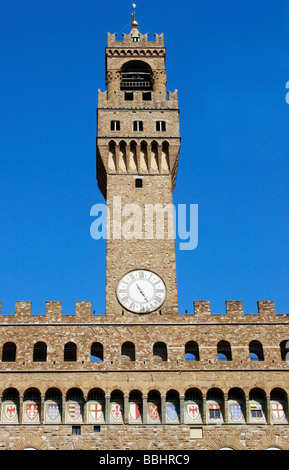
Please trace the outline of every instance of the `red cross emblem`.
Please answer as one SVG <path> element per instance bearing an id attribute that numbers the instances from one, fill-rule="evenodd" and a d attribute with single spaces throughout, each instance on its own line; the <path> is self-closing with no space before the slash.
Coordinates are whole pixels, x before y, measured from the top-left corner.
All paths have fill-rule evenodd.
<path id="1" fill-rule="evenodd" d="M 90 413 L 93 419 L 98 420 L 102 417 L 102 405 L 98 404 L 92 404 L 90 407 Z"/>
<path id="2" fill-rule="evenodd" d="M 280 420 L 284 418 L 284 410 L 282 405 L 280 404 L 276 403 L 272 405 L 272 411 L 274 418 Z"/>

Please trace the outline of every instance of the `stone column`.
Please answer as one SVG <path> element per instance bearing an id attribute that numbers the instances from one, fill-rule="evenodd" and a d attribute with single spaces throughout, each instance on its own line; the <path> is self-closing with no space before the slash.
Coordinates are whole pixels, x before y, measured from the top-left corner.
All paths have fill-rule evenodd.
<path id="1" fill-rule="evenodd" d="M 224 423 L 227 424 L 228 424 L 228 396 L 227 394 L 224 394 Z"/>
<path id="2" fill-rule="evenodd" d="M 61 417 L 61 421 L 64 425 L 65 422 L 66 412 L 66 401 L 65 397 L 62 397 L 62 402 Z"/>
<path id="3" fill-rule="evenodd" d="M 245 413 L 245 419 L 247 424 L 251 423 L 250 422 L 250 406 L 249 399 L 246 395 L 245 404 L 245 408 L 246 406 Z"/>
<path id="4" fill-rule="evenodd" d="M 129 422 L 129 398 L 128 396 L 124 396 L 124 424 L 128 424 Z"/>
<path id="5" fill-rule="evenodd" d="M 270 403 L 271 403 L 270 399 L 270 395 L 267 395 L 266 398 L 266 418 L 267 424 L 271 424 L 271 414 Z"/>
<path id="6" fill-rule="evenodd" d="M 41 396 L 40 401 L 40 407 L 39 414 L 40 420 L 40 424 L 44 424 L 44 415 L 45 401 L 45 397 Z"/>
<path id="7" fill-rule="evenodd" d="M 161 395 L 161 420 L 162 424 L 166 424 L 166 395 Z"/>
<path id="8" fill-rule="evenodd" d="M 105 398 L 105 423 L 108 424 L 110 423 L 110 395 L 106 395 Z"/>
<path id="9" fill-rule="evenodd" d="M 180 424 L 184 424 L 184 396 L 180 396 L 180 414 L 179 418 L 180 420 Z"/>
<path id="10" fill-rule="evenodd" d="M 19 424 L 22 424 L 23 422 L 23 396 L 20 396 L 19 399 Z"/>
<path id="11" fill-rule="evenodd" d="M 143 396 L 142 407 L 142 416 L 143 424 L 147 424 L 147 419 L 148 407 L 147 396 L 145 395 Z"/>
<path id="12" fill-rule="evenodd" d="M 207 411 L 206 396 L 204 396 L 203 399 L 203 424 L 206 425 L 207 423 Z"/>

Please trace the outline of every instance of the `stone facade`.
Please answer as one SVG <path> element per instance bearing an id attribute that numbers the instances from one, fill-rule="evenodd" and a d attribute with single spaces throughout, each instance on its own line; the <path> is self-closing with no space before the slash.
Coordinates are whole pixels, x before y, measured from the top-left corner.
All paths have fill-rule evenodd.
<path id="1" fill-rule="evenodd" d="M 148 230 L 157 228 L 157 220 L 147 221 L 140 227 L 132 223 L 134 232 L 140 228 L 140 237 L 116 236 L 116 223 L 111 216 L 116 210 L 118 224 L 122 226 L 128 214 L 123 213 L 124 208 L 135 203 L 144 215 L 147 204 L 169 207 L 172 203 L 172 194 L 176 179 L 180 145 L 178 100 L 176 91 L 166 95 L 165 49 L 163 35 L 155 35 L 155 41 L 148 41 L 148 37 L 139 33 L 133 16 L 132 32 L 119 41 L 109 33 L 106 51 L 106 72 L 107 90 L 99 93 L 97 151 L 98 185 L 106 200 L 109 213 L 107 229 L 113 229 L 107 243 L 106 292 L 106 315 L 93 315 L 90 302 L 78 302 L 72 315 L 62 315 L 62 302 L 47 302 L 45 315 L 31 315 L 31 302 L 16 302 L 15 315 L 0 315 L 0 449 L 61 449 L 182 450 L 227 448 L 239 450 L 276 448 L 288 450 L 289 426 L 288 389 L 289 316 L 276 314 L 273 301 L 259 301 L 257 315 L 244 315 L 242 301 L 227 301 L 222 315 L 211 314 L 209 301 L 194 301 L 194 311 L 184 315 L 178 315 L 178 306 L 174 242 L 169 229 L 169 210 L 163 213 L 164 237 L 146 237 Z M 147 269 L 157 273 L 165 282 L 167 293 L 163 306 L 148 314 L 138 314 L 124 308 L 116 299 L 116 285 L 124 274 L 135 269 Z"/>

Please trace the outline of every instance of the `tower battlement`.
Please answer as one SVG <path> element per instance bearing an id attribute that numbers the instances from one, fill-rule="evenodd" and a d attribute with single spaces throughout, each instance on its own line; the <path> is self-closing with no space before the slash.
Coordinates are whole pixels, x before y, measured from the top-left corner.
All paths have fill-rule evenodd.
<path id="1" fill-rule="evenodd" d="M 138 38 L 140 39 L 136 42 L 133 42 L 133 46 L 138 49 L 145 46 L 146 47 L 154 48 L 155 47 L 164 47 L 164 33 L 159 34 L 155 33 L 154 36 L 154 41 L 149 41 L 148 37 L 148 33 L 144 34 L 139 34 Z M 122 34 L 122 39 L 120 40 L 117 39 L 117 33 L 107 33 L 107 47 L 117 47 L 119 48 L 124 46 L 131 47 L 132 41 L 132 33 L 128 34 Z"/>
<path id="2" fill-rule="evenodd" d="M 113 100 L 112 100 L 107 91 L 98 90 L 98 109 L 111 109 L 111 101 L 113 101 L 113 109 L 123 109 L 125 104 L 126 109 L 136 110 L 135 109 L 141 110 L 142 109 L 151 110 L 156 109 L 163 110 L 167 110 L 171 109 L 178 110 L 178 89 L 172 92 L 168 90 L 166 98 L 160 100 L 159 93 L 151 91 L 150 101 L 143 101 L 143 93 L 140 91 L 134 91 L 133 97 L 130 101 L 126 101 L 125 96 L 125 92 L 120 90 L 114 90 Z"/>

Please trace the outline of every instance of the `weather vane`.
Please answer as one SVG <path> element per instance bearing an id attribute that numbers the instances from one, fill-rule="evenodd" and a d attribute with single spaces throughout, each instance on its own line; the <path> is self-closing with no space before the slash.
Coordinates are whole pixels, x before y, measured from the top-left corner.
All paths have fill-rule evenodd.
<path id="1" fill-rule="evenodd" d="M 134 9 L 133 15 L 133 19 L 135 19 L 135 9 L 137 5 L 134 3 L 132 5 Z"/>

